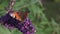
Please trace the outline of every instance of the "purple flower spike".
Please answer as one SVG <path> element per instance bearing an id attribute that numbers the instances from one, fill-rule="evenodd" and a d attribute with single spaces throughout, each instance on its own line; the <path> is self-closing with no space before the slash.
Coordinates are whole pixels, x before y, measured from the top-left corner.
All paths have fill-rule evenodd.
<path id="1" fill-rule="evenodd" d="M 35 28 L 30 20 L 27 18 L 24 22 L 24 26 L 23 26 L 24 28 L 25 29 L 21 30 L 24 34 L 35 34 L 36 31 Z M 26 32 L 23 32 L 24 31 Z"/>
<path id="2" fill-rule="evenodd" d="M 8 12 L 5 16 L 1 17 L 0 21 L 4 22 L 2 24 L 8 28 L 11 29 L 16 28 L 22 32 L 24 34 L 35 34 L 36 31 L 34 26 L 31 21 L 31 20 L 28 19 L 28 17 L 25 19 L 23 23 L 20 23 L 22 22 L 14 18 L 12 18 L 9 14 Z"/>

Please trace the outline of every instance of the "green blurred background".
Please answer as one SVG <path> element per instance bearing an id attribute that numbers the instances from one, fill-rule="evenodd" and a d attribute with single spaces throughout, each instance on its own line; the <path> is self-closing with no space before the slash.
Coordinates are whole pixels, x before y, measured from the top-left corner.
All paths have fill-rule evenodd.
<path id="1" fill-rule="evenodd" d="M 60 34 L 60 0 L 16 0 L 16 4 L 14 5 L 13 9 L 17 11 L 21 9 L 22 8 L 28 7 L 28 8 L 30 11 L 29 18 L 35 26 L 36 30 L 37 30 L 36 33 L 37 34 Z M 12 30 L 10 30 L 6 28 L 2 25 L 0 25 L 0 34 L 23 34 L 21 32 L 16 29 Z M 10 1 L 11 0 L 0 0 L 0 17 L 5 15 L 6 13 L 6 9 L 5 11 L 4 7 L 7 7 Z"/>

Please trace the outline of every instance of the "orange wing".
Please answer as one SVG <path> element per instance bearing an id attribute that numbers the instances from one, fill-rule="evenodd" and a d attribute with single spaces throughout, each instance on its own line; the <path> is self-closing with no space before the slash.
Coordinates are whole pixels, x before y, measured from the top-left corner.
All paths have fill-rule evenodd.
<path id="1" fill-rule="evenodd" d="M 16 19 L 20 21 L 24 21 L 27 16 L 28 16 L 28 12 L 20 13 L 22 12 L 18 13 L 20 12 L 16 12 L 12 13 L 14 14 Z"/>
<path id="2" fill-rule="evenodd" d="M 14 14 L 16 18 L 16 19 L 21 21 L 22 20 L 21 17 L 18 12 L 14 12 Z"/>

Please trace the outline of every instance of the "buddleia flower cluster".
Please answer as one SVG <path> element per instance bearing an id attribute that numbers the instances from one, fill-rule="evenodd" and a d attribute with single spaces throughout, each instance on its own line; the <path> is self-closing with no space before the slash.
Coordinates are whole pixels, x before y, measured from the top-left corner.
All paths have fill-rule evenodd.
<path id="1" fill-rule="evenodd" d="M 32 25 L 32 21 L 27 17 L 27 19 L 26 17 L 23 23 L 20 23 L 22 22 L 16 19 L 17 18 L 12 18 L 9 13 L 11 12 L 12 11 L 9 12 L 5 15 L 0 18 L 0 24 L 1 24 L 8 28 L 8 29 L 12 29 L 16 28 L 24 34 L 35 34 L 36 30 L 33 24 Z"/>

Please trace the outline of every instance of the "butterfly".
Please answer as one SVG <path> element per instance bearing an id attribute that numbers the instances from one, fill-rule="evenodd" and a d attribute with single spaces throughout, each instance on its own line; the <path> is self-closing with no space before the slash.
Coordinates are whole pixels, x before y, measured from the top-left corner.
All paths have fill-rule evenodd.
<path id="1" fill-rule="evenodd" d="M 21 12 L 16 12 L 10 13 L 10 16 L 20 21 L 24 21 L 26 17 L 27 17 L 29 12 L 25 11 L 27 12 L 23 12 L 19 11 Z"/>
<path id="2" fill-rule="evenodd" d="M 11 28 L 16 28 L 24 34 L 35 34 L 36 30 L 33 24 L 32 25 L 32 21 L 29 19 L 28 18 L 29 11 L 28 10 L 24 12 L 21 11 L 19 12 L 12 11 L 8 12 L 5 16 L 1 17 L 0 22 L 4 22 L 1 24 L 3 25 L 10 29 Z"/>

